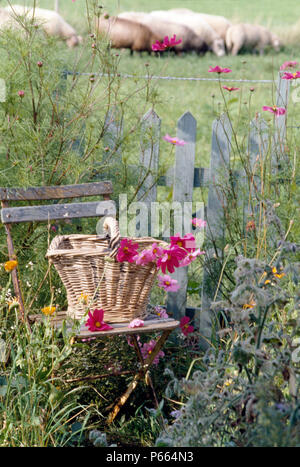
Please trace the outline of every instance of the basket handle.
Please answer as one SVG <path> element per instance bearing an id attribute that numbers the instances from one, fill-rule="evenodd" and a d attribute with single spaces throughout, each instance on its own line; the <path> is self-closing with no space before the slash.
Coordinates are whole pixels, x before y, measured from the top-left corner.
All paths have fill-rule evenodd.
<path id="1" fill-rule="evenodd" d="M 103 228 L 103 229 L 107 231 L 110 239 L 109 244 L 111 251 L 109 255 L 110 257 L 114 258 L 116 255 L 118 251 L 120 244 L 120 235 L 118 221 L 113 217 L 109 216 L 104 219 Z"/>

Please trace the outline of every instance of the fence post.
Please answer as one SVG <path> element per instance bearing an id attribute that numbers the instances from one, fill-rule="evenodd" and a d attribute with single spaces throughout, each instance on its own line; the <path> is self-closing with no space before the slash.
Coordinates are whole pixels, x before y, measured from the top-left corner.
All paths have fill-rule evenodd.
<path id="1" fill-rule="evenodd" d="M 288 163 L 290 159 L 285 155 L 286 137 L 287 115 L 289 94 L 290 88 L 290 81 L 282 78 L 282 73 L 279 72 L 277 81 L 276 90 L 276 106 L 285 108 L 286 114 L 276 117 L 275 122 L 275 132 L 273 141 L 272 152 L 272 164 L 273 172 L 277 172 L 283 162 Z"/>
<path id="2" fill-rule="evenodd" d="M 152 108 L 142 117 L 141 124 L 140 155 L 140 173 L 137 181 L 137 185 L 140 186 L 137 196 L 137 202 L 141 202 L 141 209 L 146 208 L 144 216 L 147 216 L 147 227 L 146 231 L 142 231 L 139 218 L 137 217 L 136 228 L 136 236 L 151 236 L 151 217 L 152 203 L 156 202 L 157 196 L 157 182 L 159 163 L 159 147 L 161 120 Z M 136 167 L 136 172 L 138 171 L 138 167 Z M 141 210 L 138 215 L 141 215 Z"/>
<path id="3" fill-rule="evenodd" d="M 115 168 L 111 168 L 111 165 L 117 166 L 121 166 L 122 160 L 122 152 L 121 143 L 123 136 L 123 116 L 121 110 L 116 106 L 112 106 L 107 113 L 104 124 L 103 147 L 105 148 L 102 159 L 99 163 L 95 163 L 94 175 L 93 176 L 93 181 L 99 180 L 103 177 L 101 173 L 98 176 L 97 165 L 103 170 L 103 165 L 108 164 L 109 168 L 105 169 L 105 179 L 115 180 L 116 177 L 115 172 Z"/>
<path id="4" fill-rule="evenodd" d="M 245 198 L 244 203 L 244 225 L 246 225 L 250 217 L 254 215 L 254 207 L 252 203 L 253 195 L 261 193 L 261 165 L 263 165 L 269 149 L 270 137 L 269 128 L 266 122 L 259 115 L 250 122 L 250 131 L 248 143 L 248 151 L 249 163 L 247 168 L 249 172 L 248 177 L 245 168 L 243 171 L 243 177 L 241 181 L 244 185 Z M 249 188 L 248 183 L 251 178 L 251 185 Z M 257 197 L 257 202 L 260 200 Z"/>
<path id="5" fill-rule="evenodd" d="M 190 213 L 185 211 L 185 203 L 192 203 L 193 199 L 194 175 L 195 155 L 196 133 L 197 122 L 190 112 L 186 112 L 179 119 L 177 125 L 177 137 L 184 140 L 187 143 L 183 146 L 176 146 L 174 175 L 173 196 L 173 202 L 177 202 L 181 203 L 181 208 L 182 216 L 181 225 L 184 224 L 184 232 L 192 231 L 191 217 L 192 219 L 192 208 Z M 175 270 L 175 273 L 171 276 L 178 281 L 180 285 L 180 289 L 176 292 L 172 292 L 168 293 L 167 302 L 167 311 L 171 313 L 175 319 L 181 319 L 185 314 L 187 297 L 188 267 L 183 267 Z M 174 224 L 180 225 L 174 217 Z"/>
<path id="6" fill-rule="evenodd" d="M 157 195 L 157 179 L 159 156 L 159 145 L 161 120 L 152 108 L 142 117 L 141 132 L 141 138 L 140 145 L 141 149 L 140 158 L 140 164 L 143 169 L 141 175 L 144 179 L 143 184 L 139 191 L 137 199 L 146 202 L 150 204 L 152 201 L 156 201 Z"/>
<path id="7" fill-rule="evenodd" d="M 220 275 L 222 262 L 222 252 L 224 240 L 224 209 L 225 199 L 219 188 L 223 184 L 224 178 L 228 177 L 229 171 L 232 129 L 230 121 L 226 113 L 212 123 L 212 142 L 210 168 L 210 181 L 206 214 L 207 226 L 206 233 L 208 250 L 206 252 L 205 264 L 203 272 L 202 297 L 199 327 L 202 347 L 207 348 L 209 340 L 211 336 L 213 322 L 212 318 L 211 303 L 215 296 Z"/>

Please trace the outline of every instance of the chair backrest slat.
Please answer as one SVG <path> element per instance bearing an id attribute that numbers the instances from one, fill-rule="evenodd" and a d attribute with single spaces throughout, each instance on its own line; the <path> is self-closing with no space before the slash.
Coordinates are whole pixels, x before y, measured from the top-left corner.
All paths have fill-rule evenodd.
<path id="1" fill-rule="evenodd" d="M 0 201 L 20 201 L 24 200 L 28 201 L 72 198 L 93 196 L 98 195 L 109 195 L 113 193 L 113 189 L 111 181 L 100 181 L 102 182 L 88 183 L 75 185 L 55 186 L 48 186 L 24 188 L 0 188 Z"/>
<path id="2" fill-rule="evenodd" d="M 20 222 L 43 221 L 64 219 L 98 217 L 117 214 L 114 200 L 107 200 L 109 201 L 90 202 L 59 204 L 24 207 L 3 208 L 1 211 L 1 220 L 3 224 L 22 223 Z"/>

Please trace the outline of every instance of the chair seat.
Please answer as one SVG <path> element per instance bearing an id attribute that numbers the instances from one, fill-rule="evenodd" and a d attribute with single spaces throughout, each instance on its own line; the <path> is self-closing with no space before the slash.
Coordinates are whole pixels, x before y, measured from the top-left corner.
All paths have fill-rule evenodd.
<path id="1" fill-rule="evenodd" d="M 129 335 L 163 331 L 172 330 L 178 327 L 180 323 L 172 318 L 163 319 L 159 318 L 150 317 L 144 319 L 144 327 L 128 328 L 129 323 L 110 323 L 110 325 L 113 329 L 106 331 L 98 331 L 92 332 L 88 330 L 85 324 L 81 325 L 79 333 L 75 334 L 78 339 L 82 338 L 87 339 L 91 337 L 101 338 L 102 337 L 108 337 L 116 335 Z M 58 328 L 62 326 L 63 321 L 66 321 L 67 329 L 72 330 L 72 319 L 67 315 L 66 311 L 56 312 L 55 316 L 50 316 L 50 321 Z M 30 315 L 29 317 L 31 321 L 40 321 L 49 319 L 49 317 L 40 314 L 38 315 Z"/>

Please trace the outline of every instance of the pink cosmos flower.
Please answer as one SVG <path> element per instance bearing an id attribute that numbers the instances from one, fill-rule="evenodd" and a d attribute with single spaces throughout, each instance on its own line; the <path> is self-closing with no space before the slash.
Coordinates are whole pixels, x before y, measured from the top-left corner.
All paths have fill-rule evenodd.
<path id="1" fill-rule="evenodd" d="M 129 239 L 126 238 L 121 240 L 120 245 L 116 258 L 118 262 L 123 262 L 128 261 L 126 262 L 132 263 L 134 262 L 133 258 L 137 255 L 138 244 L 133 243 L 133 241 Z"/>
<path id="2" fill-rule="evenodd" d="M 129 346 L 134 347 L 132 336 L 127 336 L 127 342 Z M 137 335 L 136 337 L 139 347 L 141 347 L 141 345 L 139 341 L 140 341 L 140 336 Z"/>
<path id="3" fill-rule="evenodd" d="M 151 251 L 154 257 L 158 258 L 158 257 L 162 256 L 163 252 L 164 251 L 162 247 L 159 247 L 157 243 L 153 243 L 151 247 Z"/>
<path id="4" fill-rule="evenodd" d="M 293 73 L 289 72 L 285 72 L 283 76 L 282 75 L 282 79 L 289 80 L 297 79 L 300 78 L 300 71 L 297 71 Z"/>
<path id="5" fill-rule="evenodd" d="M 235 87 L 222 86 L 222 88 L 230 92 L 239 90 L 241 88 Z"/>
<path id="6" fill-rule="evenodd" d="M 167 269 L 171 274 L 175 271 L 175 267 L 179 267 L 179 261 L 181 261 L 186 255 L 186 251 L 183 249 L 177 246 L 171 246 L 170 248 L 163 251 L 163 255 L 159 258 L 157 262 L 157 266 L 161 268 L 161 269 L 164 275 L 165 274 Z"/>
<path id="7" fill-rule="evenodd" d="M 113 327 L 112 327 L 107 324 L 103 322 L 104 310 L 102 309 L 95 309 L 92 314 L 89 310 L 88 317 L 89 315 L 89 317 L 85 325 L 90 329 L 88 330 L 92 332 L 99 331 L 105 331 L 113 329 Z"/>
<path id="8" fill-rule="evenodd" d="M 186 250 L 186 251 L 190 251 L 195 250 L 196 245 L 195 241 L 195 237 L 190 233 L 184 235 L 184 237 L 180 237 L 179 233 L 175 235 L 170 237 L 171 241 L 171 247 L 176 246 L 177 246 Z"/>
<path id="9" fill-rule="evenodd" d="M 276 115 L 277 116 L 284 115 L 286 113 L 286 109 L 284 108 L 278 107 L 275 105 L 273 106 L 263 106 L 262 109 L 264 111 L 268 111 Z"/>
<path id="10" fill-rule="evenodd" d="M 296 67 L 297 64 L 298 66 L 298 62 L 296 61 L 286 61 L 280 66 L 280 70 L 283 70 L 287 68 L 292 68 Z"/>
<path id="11" fill-rule="evenodd" d="M 138 265 L 146 265 L 151 262 L 153 262 L 155 261 L 155 257 L 151 250 L 147 249 L 146 249 L 144 250 L 143 250 L 138 254 L 133 257 L 133 261 Z"/>
<path id="12" fill-rule="evenodd" d="M 155 307 L 154 311 L 157 316 L 162 319 L 170 318 L 169 317 L 169 316 L 165 309 L 164 308 L 159 306 L 155 306 Z"/>
<path id="13" fill-rule="evenodd" d="M 130 328 L 143 327 L 144 325 L 144 321 L 140 319 L 136 318 L 137 319 L 133 319 L 129 324 L 128 327 Z"/>
<path id="14" fill-rule="evenodd" d="M 162 138 L 166 141 L 169 142 L 174 145 L 180 146 L 184 146 L 186 143 L 185 141 L 176 137 L 172 137 L 167 134 Z"/>
<path id="15" fill-rule="evenodd" d="M 180 327 L 182 331 L 182 333 L 186 336 L 194 331 L 194 327 L 188 323 L 190 323 L 190 318 L 186 316 L 184 316 L 180 321 Z"/>
<path id="16" fill-rule="evenodd" d="M 144 360 L 151 354 L 153 350 L 156 345 L 156 341 L 154 340 L 150 340 L 148 343 L 144 343 L 142 347 L 141 348 L 141 353 Z M 165 354 L 161 349 L 156 356 L 153 361 L 153 364 L 156 365 L 159 363 L 159 359 L 165 356 Z"/>
<path id="17" fill-rule="evenodd" d="M 198 249 L 198 250 L 191 252 L 180 262 L 180 267 L 183 267 L 188 265 L 192 262 L 200 255 L 206 254 L 205 253 L 205 252 Z"/>
<path id="18" fill-rule="evenodd" d="M 165 36 L 163 40 L 163 42 L 158 41 L 158 40 L 153 44 L 152 45 L 152 50 L 155 51 L 164 51 L 168 49 L 181 43 L 182 41 L 182 39 L 180 39 L 176 40 L 176 36 L 175 34 L 170 38 L 170 40 L 168 36 Z"/>
<path id="19" fill-rule="evenodd" d="M 152 47 L 151 45 L 153 51 L 162 51 L 166 50 L 167 47 L 166 46 L 163 42 L 161 44 L 161 42 L 157 40 L 156 42 L 152 44 Z"/>
<path id="20" fill-rule="evenodd" d="M 158 286 L 168 292 L 176 292 L 180 287 L 177 280 L 173 279 L 168 275 L 164 275 L 162 276 L 158 276 Z"/>
<path id="21" fill-rule="evenodd" d="M 208 71 L 208 72 L 212 72 L 220 74 L 223 73 L 230 73 L 232 70 L 228 68 L 223 68 L 219 66 L 214 67 L 214 69 L 211 65 Z"/>
<path id="22" fill-rule="evenodd" d="M 165 36 L 163 42 L 168 48 L 175 46 L 181 43 L 182 41 L 182 39 L 177 39 L 176 41 L 176 34 L 175 34 L 170 38 L 170 40 L 168 36 Z"/>
<path id="23" fill-rule="evenodd" d="M 203 228 L 206 227 L 207 223 L 206 221 L 201 219 L 202 218 L 193 218 L 191 221 L 193 225 L 194 226 L 199 228 Z"/>

